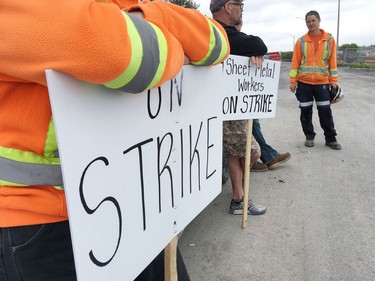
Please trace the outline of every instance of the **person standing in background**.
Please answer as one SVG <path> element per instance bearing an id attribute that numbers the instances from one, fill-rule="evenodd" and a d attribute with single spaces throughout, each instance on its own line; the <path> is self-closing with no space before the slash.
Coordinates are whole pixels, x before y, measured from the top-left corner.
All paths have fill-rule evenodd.
<path id="1" fill-rule="evenodd" d="M 311 10 L 305 16 L 305 20 L 308 31 L 305 35 L 298 39 L 294 47 L 290 75 L 290 91 L 295 94 L 301 111 L 300 116 L 301 125 L 306 138 L 305 142 L 305 146 L 310 147 L 314 146 L 315 133 L 312 121 L 313 107 L 314 100 L 316 101 L 320 125 L 324 132 L 325 138 L 325 145 L 335 150 L 341 150 L 341 145 L 337 142 L 330 102 L 330 86 L 334 89 L 338 89 L 338 77 L 336 53 L 336 44 L 333 36 L 320 28 L 321 17 L 317 11 Z"/>

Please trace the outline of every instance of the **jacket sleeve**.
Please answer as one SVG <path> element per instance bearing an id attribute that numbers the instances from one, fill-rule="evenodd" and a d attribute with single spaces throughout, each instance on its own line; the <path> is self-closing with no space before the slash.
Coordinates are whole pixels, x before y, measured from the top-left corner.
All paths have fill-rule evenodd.
<path id="1" fill-rule="evenodd" d="M 219 23 L 209 18 L 204 16 L 199 12 L 193 9 L 187 9 L 177 5 L 165 2 L 157 1 L 152 2 L 145 0 L 133 6 L 128 11 L 142 10 L 147 21 L 160 24 L 165 26 L 181 44 L 185 54 L 190 60 L 191 64 L 198 65 L 212 65 L 217 64 L 224 60 L 229 55 L 229 45 L 225 30 Z"/>
<path id="2" fill-rule="evenodd" d="M 190 27 L 189 21 L 198 18 L 203 21 L 198 12 L 188 12 L 184 10 L 169 8 L 172 19 L 180 18 L 179 28 L 184 29 L 187 24 L 186 36 L 175 36 L 177 27 L 172 28 L 173 22 L 168 24 L 153 19 L 153 14 L 160 15 L 159 5 L 146 4 L 148 19 L 143 20 L 123 11 L 116 4 L 98 3 L 91 0 L 69 1 L 60 0 L 52 1 L 2 0 L 0 4 L 0 33 L 2 37 L 0 45 L 0 76 L 19 81 L 26 81 L 46 85 L 45 74 L 45 69 L 52 69 L 69 74 L 77 79 L 99 84 L 104 84 L 108 87 L 136 93 L 157 86 L 175 76 L 180 70 L 183 64 L 184 56 L 184 51 L 182 47 L 190 38 L 197 38 L 196 49 L 201 47 L 203 41 L 208 42 L 212 39 L 210 31 L 215 30 L 218 41 L 212 44 L 211 50 L 206 46 L 206 54 L 202 55 L 205 51 L 192 51 L 191 59 L 199 63 L 205 64 L 218 62 L 226 56 L 227 47 L 225 38 L 220 32 L 215 23 L 206 20 L 206 26 L 201 29 L 196 26 Z M 213 59 L 211 53 L 219 54 Z M 195 42 L 189 42 L 191 47 Z M 193 32 L 199 34 L 194 37 Z M 167 17 L 168 13 L 162 15 Z M 223 49 L 218 48 L 219 44 Z"/>
<path id="3" fill-rule="evenodd" d="M 328 61 L 329 69 L 329 83 L 338 85 L 339 81 L 337 65 L 337 58 L 336 43 L 333 37 L 332 38 L 330 43 L 331 55 Z"/>
<path id="4" fill-rule="evenodd" d="M 297 83 L 297 78 L 302 57 L 301 44 L 301 43 L 300 39 L 298 39 L 294 47 L 294 49 L 292 59 L 290 74 L 290 85 L 296 85 Z"/>
<path id="5" fill-rule="evenodd" d="M 228 26 L 224 26 L 228 36 L 230 44 L 230 49 L 231 54 L 250 57 L 253 56 L 262 56 L 266 54 L 268 50 L 267 47 L 261 38 L 257 36 L 247 34 L 239 31 L 233 26 Z"/>

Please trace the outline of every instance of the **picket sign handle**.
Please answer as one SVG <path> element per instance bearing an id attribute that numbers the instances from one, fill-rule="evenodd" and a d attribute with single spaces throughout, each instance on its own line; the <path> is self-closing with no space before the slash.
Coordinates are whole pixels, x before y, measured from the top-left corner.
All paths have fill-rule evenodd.
<path id="1" fill-rule="evenodd" d="M 176 235 L 165 248 L 164 251 L 164 265 L 165 277 L 165 281 L 178 281 L 177 266 L 177 253 L 178 235 Z"/>
<path id="2" fill-rule="evenodd" d="M 250 176 L 250 172 L 251 166 L 250 168 L 251 152 L 251 142 L 252 134 L 253 120 L 248 118 L 247 123 L 247 130 L 246 151 L 245 159 L 244 180 L 244 189 L 243 204 L 242 225 L 243 230 L 247 227 L 248 215 L 247 211 L 248 207 L 249 192 Z"/>

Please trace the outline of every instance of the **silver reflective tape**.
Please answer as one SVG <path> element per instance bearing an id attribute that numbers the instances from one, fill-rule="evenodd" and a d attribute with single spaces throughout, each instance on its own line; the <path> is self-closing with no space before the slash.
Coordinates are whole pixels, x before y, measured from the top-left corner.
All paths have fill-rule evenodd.
<path id="1" fill-rule="evenodd" d="M 118 89 L 125 92 L 138 93 L 143 91 L 149 86 L 153 79 L 158 69 L 160 63 L 159 52 L 159 47 L 157 35 L 155 31 L 150 24 L 136 16 L 128 14 L 135 26 L 140 36 L 142 42 L 143 52 L 142 61 L 137 73 L 131 81 L 126 85 Z M 131 50 L 134 52 L 139 52 L 142 50 Z"/>
<path id="2" fill-rule="evenodd" d="M 300 107 L 309 107 L 313 105 L 313 101 L 309 102 L 300 102 Z"/>
<path id="3" fill-rule="evenodd" d="M 214 25 L 213 24 L 213 29 L 215 40 L 215 45 L 213 49 L 212 48 L 211 53 L 207 60 L 201 65 L 205 66 L 212 65 L 218 58 L 220 55 L 222 47 L 222 41 L 220 36 Z"/>
<path id="4" fill-rule="evenodd" d="M 25 185 L 43 185 L 58 186 L 62 186 L 63 184 L 62 174 L 60 165 L 50 165 L 27 163 L 19 162 L 5 158 L 0 157 L 0 180 L 2 180 L 13 183 Z"/>
<path id="5" fill-rule="evenodd" d="M 317 106 L 329 106 L 330 105 L 330 101 L 317 101 L 316 104 L 317 102 Z"/>
<path id="6" fill-rule="evenodd" d="M 315 66 L 307 66 L 309 67 L 304 67 L 300 68 L 300 73 L 307 74 L 314 73 L 318 73 L 323 74 L 327 73 L 328 69 L 328 67 L 324 66 L 325 67 Z"/>
<path id="7" fill-rule="evenodd" d="M 338 74 L 338 73 L 337 69 L 333 69 L 333 71 L 331 68 L 330 72 L 331 76 L 337 76 Z"/>

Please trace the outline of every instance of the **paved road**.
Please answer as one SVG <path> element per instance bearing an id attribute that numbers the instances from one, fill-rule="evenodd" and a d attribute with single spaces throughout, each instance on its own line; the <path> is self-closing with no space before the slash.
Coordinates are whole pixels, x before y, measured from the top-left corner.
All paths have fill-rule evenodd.
<path id="1" fill-rule="evenodd" d="M 186 228 L 180 239 L 179 244 L 190 274 L 192 281 L 260 280 L 291 281 L 333 280 L 348 281 L 355 280 L 366 281 L 375 280 L 375 151 L 373 147 L 375 139 L 375 72 L 371 71 L 340 68 L 339 73 L 345 97 L 340 103 L 333 105 L 333 114 L 339 141 L 344 149 L 335 151 L 325 146 L 323 132 L 319 125 L 315 105 L 314 120 L 317 134 L 314 148 L 304 147 L 304 138 L 299 121 L 299 108 L 294 95 L 289 92 L 288 75 L 290 64 L 282 63 L 276 119 L 261 119 L 262 130 L 268 142 L 280 152 L 290 151 L 292 158 L 284 166 L 276 170 L 262 173 L 250 173 L 250 194 L 254 202 L 267 206 L 267 214 L 258 217 L 250 216 L 246 230 L 241 228 L 242 217 L 229 215 L 227 211 L 231 197 L 231 189 L 230 182 L 224 185 L 222 193 Z"/>

